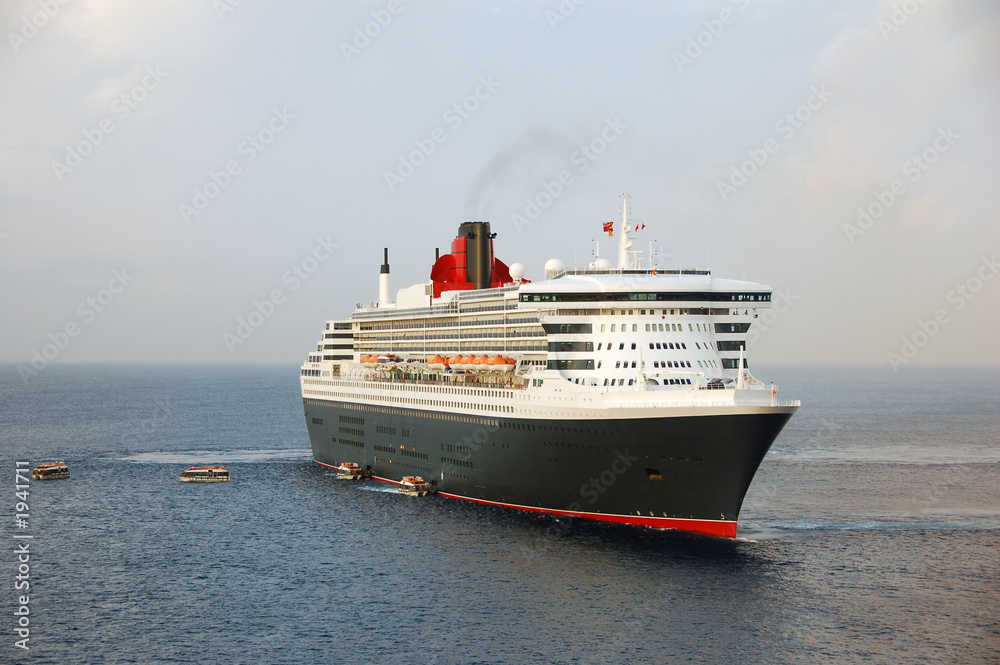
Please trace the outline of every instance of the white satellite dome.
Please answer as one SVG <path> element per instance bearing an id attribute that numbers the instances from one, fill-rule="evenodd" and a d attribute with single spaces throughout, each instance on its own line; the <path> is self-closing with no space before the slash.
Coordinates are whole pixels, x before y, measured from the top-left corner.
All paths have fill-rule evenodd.
<path id="1" fill-rule="evenodd" d="M 509 273 L 512 280 L 516 283 L 520 282 L 523 278 L 525 274 L 525 268 L 522 264 L 518 263 L 514 263 L 509 266 Z"/>
<path id="2" fill-rule="evenodd" d="M 565 264 L 559 259 L 554 258 L 548 260 L 545 264 L 545 274 L 547 279 L 553 279 L 566 271 Z"/>
<path id="3" fill-rule="evenodd" d="M 609 259 L 604 258 L 600 258 L 595 262 L 595 266 L 597 270 L 611 270 L 611 263 Z"/>

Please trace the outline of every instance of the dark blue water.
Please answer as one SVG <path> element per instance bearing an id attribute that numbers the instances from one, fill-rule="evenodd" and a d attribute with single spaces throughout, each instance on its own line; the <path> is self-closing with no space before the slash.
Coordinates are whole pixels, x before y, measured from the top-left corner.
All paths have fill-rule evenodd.
<path id="1" fill-rule="evenodd" d="M 0 489 L 5 509 L 0 565 L 0 662 L 35 663 L 605 663 L 1000 662 L 1000 373 L 995 369 L 910 369 L 897 375 L 876 368 L 758 368 L 758 378 L 781 381 L 782 396 L 805 402 L 765 460 L 747 497 L 738 542 L 531 515 L 437 498 L 412 500 L 371 484 L 340 482 L 310 462 L 295 367 L 134 367 L 56 365 L 24 384 L 12 366 L 0 367 Z M 29 530 L 14 528 L 14 462 L 57 459 L 70 464 L 72 479 L 31 484 Z M 31 533 L 30 653 L 15 648 L 15 533 Z M 224 462 L 234 474 L 229 484 L 180 484 L 177 474 L 193 462 Z"/>

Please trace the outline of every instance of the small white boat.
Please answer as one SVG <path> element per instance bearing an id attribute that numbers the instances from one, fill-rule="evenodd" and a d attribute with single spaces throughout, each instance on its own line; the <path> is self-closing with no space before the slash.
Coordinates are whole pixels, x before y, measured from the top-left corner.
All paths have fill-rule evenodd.
<path id="1" fill-rule="evenodd" d="M 32 477 L 37 480 L 57 479 L 68 478 L 70 475 L 67 465 L 60 461 L 36 466 L 32 473 Z"/>
<path id="2" fill-rule="evenodd" d="M 402 494 L 421 497 L 426 496 L 431 493 L 431 488 L 423 478 L 419 476 L 404 476 L 398 486 L 398 492 Z"/>
<path id="3" fill-rule="evenodd" d="M 225 466 L 199 466 L 195 465 L 187 469 L 180 474 L 180 480 L 183 482 L 226 482 L 230 480 L 230 475 Z"/>
<path id="4" fill-rule="evenodd" d="M 338 479 L 355 480 L 366 478 L 370 478 L 371 474 L 369 469 L 362 469 L 357 463 L 349 462 L 345 462 L 336 467 L 337 475 Z"/>

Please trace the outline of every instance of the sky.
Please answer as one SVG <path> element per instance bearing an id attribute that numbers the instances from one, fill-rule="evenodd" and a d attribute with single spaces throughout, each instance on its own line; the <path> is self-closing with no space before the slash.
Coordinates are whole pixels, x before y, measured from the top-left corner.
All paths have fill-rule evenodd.
<path id="1" fill-rule="evenodd" d="M 748 353 L 752 362 L 878 364 L 897 372 L 926 363 L 1000 364 L 1000 313 L 1000 4 L 987 0 L 631 2 L 594 0 L 484 3 L 429 1 L 328 2 L 241 0 L 7 0 L 0 9 L 0 151 L 0 361 L 37 369 L 72 362 L 299 363 L 314 348 L 326 320 L 347 317 L 357 303 L 377 299 L 382 247 L 389 247 L 393 290 L 428 280 L 436 246 L 445 251 L 462 221 L 490 220 L 499 259 L 525 264 L 528 278 L 540 279 L 547 258 L 584 268 L 599 239 L 602 256 L 614 257 L 614 240 L 601 235 L 602 221 L 618 217 L 622 194 L 629 194 L 632 215 L 646 225 L 634 247 L 655 247 L 661 268 L 710 268 L 715 275 L 771 285 L 775 311 L 757 323 Z"/>

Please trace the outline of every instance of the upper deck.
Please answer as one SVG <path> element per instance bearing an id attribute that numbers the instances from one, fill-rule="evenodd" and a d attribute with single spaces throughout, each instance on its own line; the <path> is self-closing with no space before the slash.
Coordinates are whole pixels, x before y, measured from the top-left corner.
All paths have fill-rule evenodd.
<path id="1" fill-rule="evenodd" d="M 509 268 L 493 256 L 488 223 L 463 224 L 449 254 L 438 258 L 429 281 L 399 290 L 394 300 L 388 296 L 388 254 L 380 275 L 380 301 L 358 308 L 344 320 L 327 322 L 323 338 L 303 366 L 303 380 L 344 379 L 417 387 L 421 390 L 464 389 L 469 385 L 485 385 L 496 391 L 532 393 L 543 385 L 570 385 L 579 394 L 619 395 L 655 392 L 668 402 L 736 402 L 736 394 L 751 395 L 756 403 L 765 389 L 749 372 L 747 337 L 762 309 L 771 307 L 771 288 L 765 284 L 714 277 L 708 269 L 640 269 L 628 258 L 617 269 L 597 260 L 586 270 L 567 270 L 559 260 L 550 260 L 545 267 L 545 279 L 532 282 L 523 278 L 524 268 L 515 263 Z M 510 374 L 494 373 L 489 362 L 517 364 Z M 373 361 L 380 356 L 387 365 Z"/>

